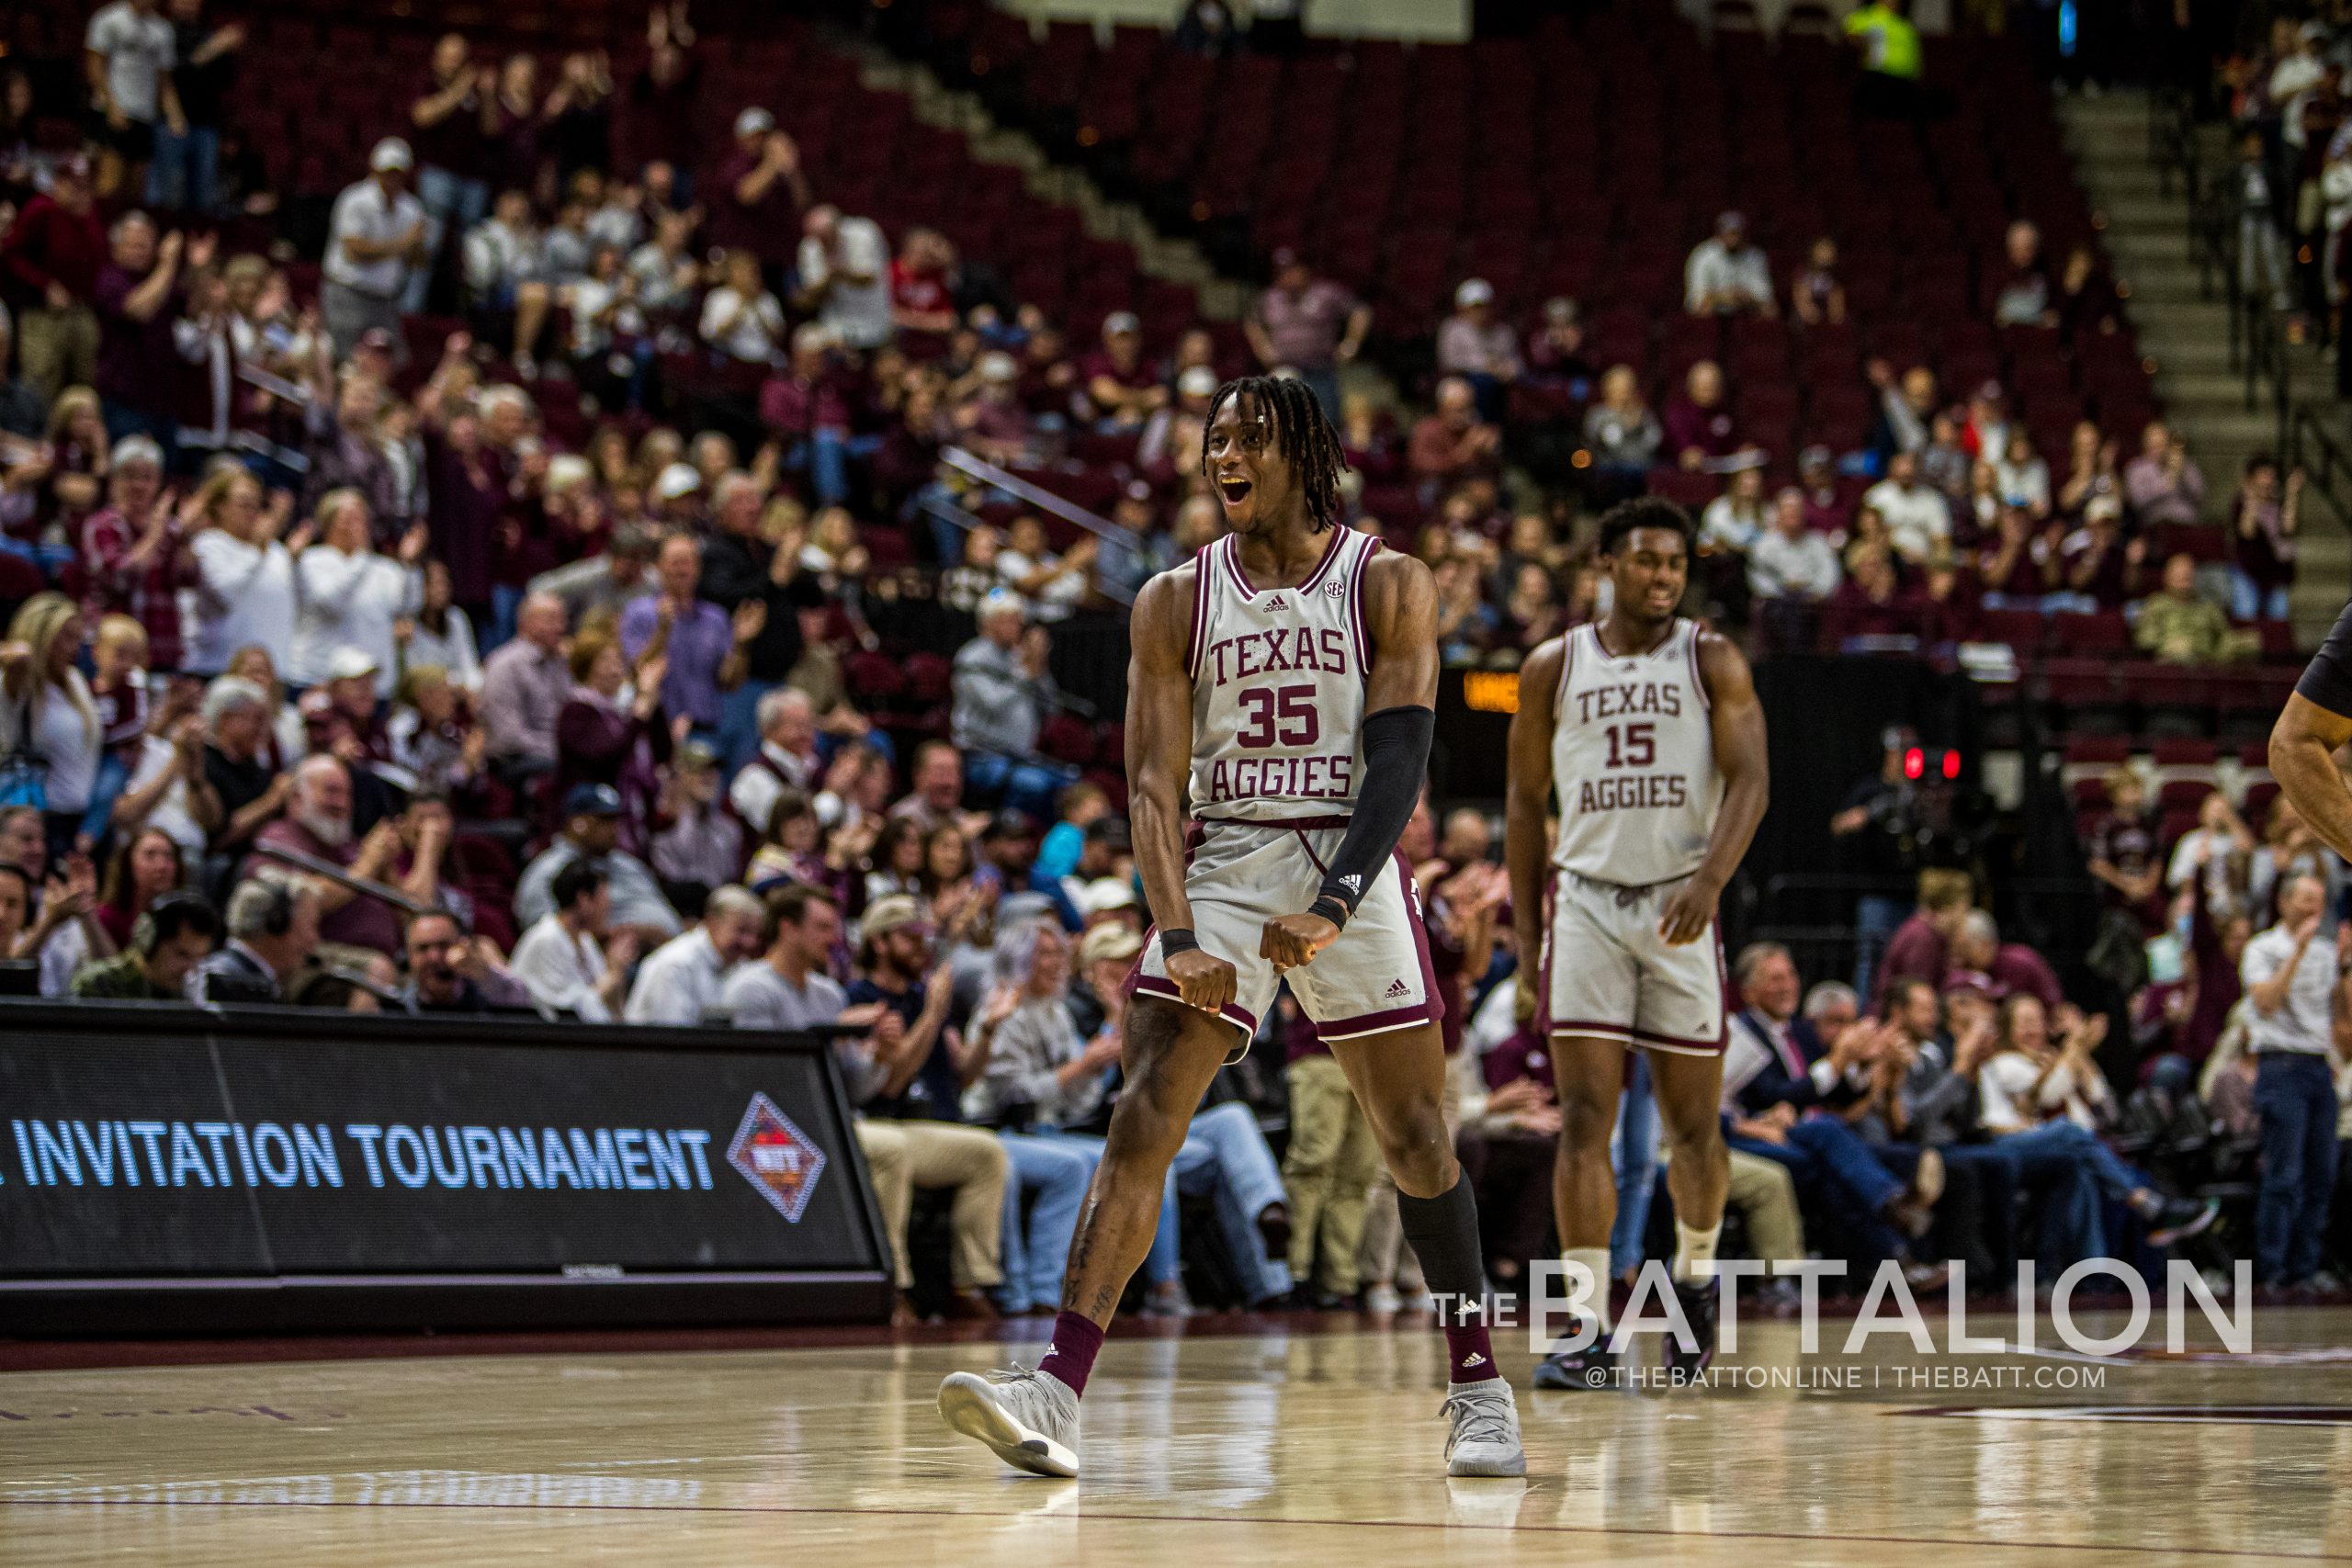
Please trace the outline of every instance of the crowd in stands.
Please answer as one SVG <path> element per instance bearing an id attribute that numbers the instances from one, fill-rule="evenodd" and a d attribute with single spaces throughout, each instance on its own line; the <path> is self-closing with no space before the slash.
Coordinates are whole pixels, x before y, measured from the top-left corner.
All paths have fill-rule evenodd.
<path id="1" fill-rule="evenodd" d="M 42 995 L 548 1016 L 650 1025 L 832 1026 L 906 1288 L 914 1192 L 951 1191 L 953 1311 L 1048 1309 L 1118 1083 L 1122 984 L 1146 926 L 1128 852 L 1118 735 L 1055 679 L 1057 643 L 1222 530 L 1195 457 L 1216 386 L 1247 368 L 1302 377 L 1342 434 L 1345 518 L 1432 566 L 1447 661 L 1500 668 L 1607 605 L 1583 517 L 1645 488 L 1690 501 L 1703 521 L 1693 607 L 1778 650 L 1955 644 L 1994 633 L 1993 615 L 2124 616 L 2149 658 L 2201 664 L 2257 654 L 2292 582 L 2301 478 L 2266 461 L 2245 474 L 2225 542 L 2204 537 L 2205 475 L 2168 427 L 2074 426 L 2062 461 L 1992 381 L 1948 389 L 1927 363 L 1871 360 L 1844 448 L 1759 438 L 1724 360 L 1694 355 L 1662 388 L 1600 348 L 1574 298 L 1514 321 L 1484 277 L 1458 281 L 1418 416 L 1374 401 L 1349 374 L 1379 322 L 1366 299 L 1289 248 L 1238 327 L 1114 310 L 1056 320 L 936 229 L 844 210 L 768 107 L 745 102 L 707 145 L 686 128 L 709 52 L 679 2 L 654 10 L 640 46 L 542 60 L 449 33 L 403 95 L 404 125 L 306 197 L 234 138 L 239 83 L 273 69 L 247 27 L 194 0 L 112 0 L 92 15 L 70 80 L 0 73 L 0 946 Z M 1917 969 L 1891 944 L 1877 991 L 1799 990 L 1785 953 L 1742 958 L 1744 1066 L 1726 1095 L 1737 1204 L 1764 1255 L 2064 1260 L 2210 1219 L 2109 1150 L 2112 1100 L 2080 1065 L 2102 1026 L 1954 926 Z M 1142 1289 L 1153 1308 L 1185 1309 L 1185 1226 L 1229 1300 L 1397 1303 L 1415 1286 L 1371 1138 L 1328 1053 L 1286 1009 L 1249 1066 L 1221 1079 L 1176 1165 Z M 1513 955 L 1486 821 L 1470 811 L 1409 841 L 1448 997 L 1464 1156 L 1480 1180 L 1498 1281 L 1546 1253 L 1555 1105 L 1544 1043 L 1508 1016 Z M 1690 342 L 1847 333 L 1871 310 L 1827 235 L 1774 261 L 1728 210 L 1686 264 Z M 2277 854 L 2193 910 L 2207 985 L 2142 1000 L 2188 1063 L 2222 1062 L 2214 953 L 2256 953 L 2312 847 L 2283 829 Z M 2120 331 L 2114 290 L 2087 246 L 2053 262 L 2020 220 L 1981 298 L 1982 324 L 2081 344 Z M 2094 871 L 2162 925 L 2154 840 L 2120 787 Z M 1627 1106 L 1620 1261 L 1640 1258 L 1656 1119 Z M 2282 1283 L 2319 1266 L 2295 1218 L 2263 1269 Z M 1102 513 L 1084 526 L 1014 477 L 1052 476 Z M 2008 1224 L 2015 1191 L 2035 1195 L 2044 1228 L 2030 1245 Z M 1521 482 L 1562 452 L 1557 485 Z"/>

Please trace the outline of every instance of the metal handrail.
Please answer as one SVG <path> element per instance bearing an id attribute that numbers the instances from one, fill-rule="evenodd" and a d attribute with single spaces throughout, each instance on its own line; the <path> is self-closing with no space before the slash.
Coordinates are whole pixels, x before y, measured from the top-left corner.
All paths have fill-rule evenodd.
<path id="1" fill-rule="evenodd" d="M 941 449 L 938 458 L 944 467 L 1011 495 L 1026 505 L 1046 513 L 1102 540 L 1126 541 L 1129 531 L 961 447 L 948 445 Z M 1092 585 L 1095 592 L 1114 603 L 1131 606 L 1136 595 L 1122 586 L 1102 582 L 1098 579 Z M 958 526 L 968 526 L 968 519 L 957 518 Z"/>

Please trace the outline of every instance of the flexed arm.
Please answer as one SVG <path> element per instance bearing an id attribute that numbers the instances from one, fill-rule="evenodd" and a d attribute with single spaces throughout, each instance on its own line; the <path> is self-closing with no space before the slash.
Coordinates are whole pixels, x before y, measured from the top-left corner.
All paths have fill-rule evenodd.
<path id="1" fill-rule="evenodd" d="M 1131 617 L 1131 660 L 1125 735 L 1133 850 L 1155 926 L 1159 933 L 1169 978 L 1188 1006 L 1216 1013 L 1236 995 L 1236 971 L 1230 960 L 1201 950 L 1193 935 L 1193 917 L 1184 885 L 1183 830 L 1185 769 L 1191 752 L 1193 683 L 1182 655 L 1190 637 L 1189 616 L 1198 563 L 1152 578 L 1138 596 Z"/>

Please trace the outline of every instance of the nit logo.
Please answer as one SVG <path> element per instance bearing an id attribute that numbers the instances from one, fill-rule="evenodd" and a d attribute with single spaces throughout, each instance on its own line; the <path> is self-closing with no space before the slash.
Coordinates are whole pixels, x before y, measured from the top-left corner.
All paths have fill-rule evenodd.
<path id="1" fill-rule="evenodd" d="M 764 1093 L 754 1093 L 729 1151 L 729 1161 L 789 1223 L 798 1223 L 828 1159 L 820 1146 L 786 1116 Z"/>

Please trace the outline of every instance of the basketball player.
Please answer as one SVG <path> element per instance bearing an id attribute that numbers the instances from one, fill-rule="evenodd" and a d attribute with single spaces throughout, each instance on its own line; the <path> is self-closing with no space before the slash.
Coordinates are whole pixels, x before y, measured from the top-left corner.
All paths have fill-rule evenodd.
<path id="1" fill-rule="evenodd" d="M 1767 807 L 1766 730 L 1746 660 L 1732 643 L 1675 615 L 1686 586 L 1694 526 L 1681 508 L 1654 497 L 1616 505 L 1600 520 L 1600 552 L 1615 593 L 1609 615 L 1541 645 L 1524 665 L 1510 744 L 1506 843 L 1520 952 L 1545 957 L 1520 969 L 1522 1013 L 1547 1012 L 1563 1123 L 1555 1178 L 1555 1213 L 1566 1261 L 1585 1266 L 1597 1284 L 1591 1348 L 1555 1351 L 1537 1366 L 1537 1388 L 1605 1386 L 1615 1370 L 1605 1338 L 1615 1193 L 1608 1148 L 1629 1047 L 1647 1052 L 1657 1101 L 1672 1148 L 1668 1175 L 1678 1223 L 1673 1286 L 1696 1343 L 1692 1353 L 1668 1337 L 1668 1369 L 1703 1369 L 1715 1350 L 1716 1295 L 1707 1272 L 1720 1235 L 1729 1168 L 1719 1121 L 1725 989 L 1715 908 Z M 1559 827 L 1547 868 L 1544 829 L 1556 787 Z"/>
<path id="2" fill-rule="evenodd" d="M 1440 1111 L 1444 1067 L 1436 997 L 1410 874 L 1395 849 L 1419 797 L 1431 739 L 1438 664 L 1435 581 L 1426 567 L 1336 523 L 1336 481 L 1345 459 L 1309 389 L 1295 378 L 1244 378 L 1216 393 L 1202 454 L 1232 533 L 1147 583 L 1133 608 L 1126 737 L 1134 848 L 1156 927 L 1134 973 L 1122 1055 L 1125 1083 L 1073 1244 L 1052 1346 L 1035 1371 L 949 1376 L 938 1395 L 944 1418 L 1017 1468 L 1059 1477 L 1078 1474 L 1079 1401 L 1119 1298 L 1152 1241 L 1165 1173 L 1214 1075 L 1243 1052 L 1284 976 L 1362 1103 L 1398 1189 L 1401 1226 L 1447 1314 L 1449 1475 L 1523 1475 L 1524 1463 L 1510 1385 L 1498 1375 L 1486 1324 L 1476 1211 Z"/>

